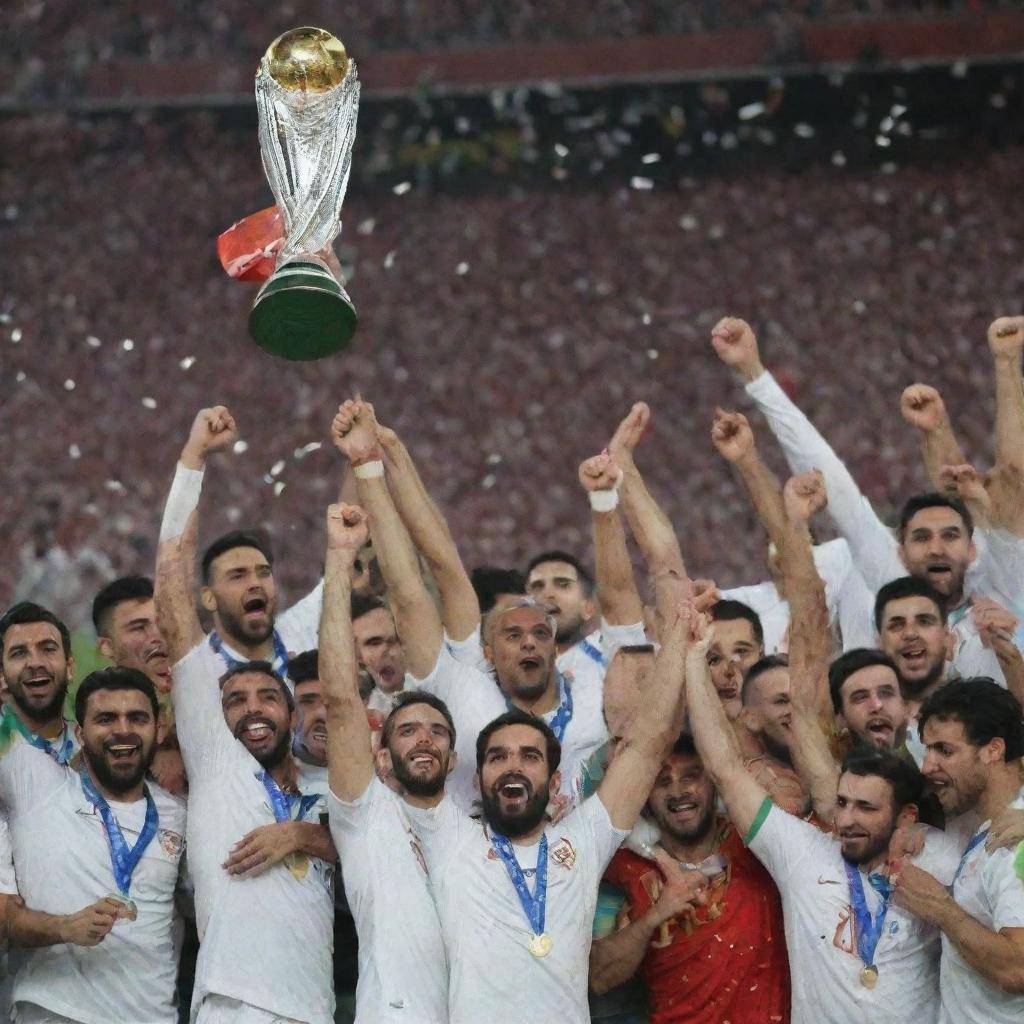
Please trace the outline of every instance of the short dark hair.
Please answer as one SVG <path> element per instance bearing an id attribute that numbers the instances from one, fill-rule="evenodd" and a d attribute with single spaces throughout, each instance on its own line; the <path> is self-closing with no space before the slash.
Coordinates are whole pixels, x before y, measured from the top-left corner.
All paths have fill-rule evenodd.
<path id="1" fill-rule="evenodd" d="M 762 657 L 749 668 L 744 676 L 740 694 L 741 704 L 746 704 L 752 685 L 760 675 L 777 668 L 789 668 L 788 656 L 781 654 L 775 654 Z"/>
<path id="2" fill-rule="evenodd" d="M 491 566 L 481 566 L 473 569 L 470 576 L 471 583 L 478 599 L 481 614 L 485 614 L 493 608 L 499 595 L 504 594 L 526 594 L 526 583 L 524 575 L 516 569 L 508 569 Z"/>
<path id="3" fill-rule="evenodd" d="M 670 755 L 689 756 L 701 757 L 696 745 L 695 741 L 691 733 L 684 731 L 679 734 L 670 751 Z"/>
<path id="4" fill-rule="evenodd" d="M 154 595 L 154 585 L 152 579 L 138 575 L 118 578 L 105 585 L 94 598 L 92 606 L 92 620 L 97 636 L 106 636 L 110 626 L 110 614 L 118 604 L 130 600 L 151 599 Z"/>
<path id="5" fill-rule="evenodd" d="M 287 664 L 287 674 L 293 685 L 297 686 L 301 683 L 319 679 L 318 650 L 314 649 L 302 652 L 291 658 Z"/>
<path id="6" fill-rule="evenodd" d="M 535 729 L 545 737 L 546 753 L 551 775 L 558 769 L 561 759 L 561 744 L 552 729 L 544 720 L 521 709 L 514 707 L 487 724 L 478 734 L 476 748 L 477 771 L 481 772 L 489 741 L 495 732 L 508 726 L 525 725 Z"/>
<path id="7" fill-rule="evenodd" d="M 260 552 L 272 568 L 274 560 L 271 545 L 266 532 L 260 529 L 243 529 L 229 532 L 214 540 L 206 549 L 202 557 L 201 566 L 203 584 L 208 584 L 210 579 L 210 571 L 213 561 L 230 550 L 241 547 L 250 547 Z"/>
<path id="8" fill-rule="evenodd" d="M 400 692 L 396 697 L 392 708 L 382 726 L 380 741 L 382 746 L 386 746 L 389 742 L 394 729 L 394 720 L 397 713 L 407 707 L 423 704 L 433 708 L 442 714 L 451 734 L 451 740 L 450 749 L 454 750 L 456 739 L 456 730 L 452 716 L 446 703 L 434 694 L 421 690 L 409 690 Z"/>
<path id="9" fill-rule="evenodd" d="M 736 600 L 727 599 L 716 602 L 711 608 L 710 613 L 713 621 L 731 621 L 744 619 L 750 622 L 755 639 L 759 645 L 763 646 L 764 640 L 763 627 L 759 616 L 755 610 L 742 602 Z"/>
<path id="10" fill-rule="evenodd" d="M 524 574 L 526 584 L 531 572 L 540 564 L 551 562 L 563 562 L 572 566 L 576 571 L 581 588 L 588 598 L 592 595 L 594 588 L 594 578 L 592 574 L 576 556 L 561 550 L 553 549 L 539 553 L 530 559 Z"/>
<path id="11" fill-rule="evenodd" d="M 995 738 L 1002 738 L 1005 744 L 1004 761 L 1012 761 L 1024 756 L 1024 712 L 1019 701 L 1006 689 L 987 677 L 973 677 L 950 682 L 941 687 L 925 700 L 918 714 L 918 731 L 922 737 L 926 722 L 933 717 L 940 721 L 957 721 L 961 723 L 968 742 L 975 747 L 983 746 Z"/>
<path id="12" fill-rule="evenodd" d="M 947 620 L 947 611 L 946 598 L 927 580 L 912 575 L 898 578 L 887 583 L 877 592 L 874 609 L 874 615 L 876 631 L 881 632 L 885 608 L 890 602 L 911 597 L 923 597 L 934 603 L 938 609 L 944 625 Z"/>
<path id="13" fill-rule="evenodd" d="M 899 810 L 909 805 L 918 805 L 924 795 L 925 780 L 923 775 L 914 763 L 890 750 L 885 750 L 864 744 L 853 749 L 844 760 L 841 767 L 841 773 L 848 773 L 862 777 L 877 776 L 889 782 L 892 789 L 894 809 Z"/>
<path id="14" fill-rule="evenodd" d="M 30 624 L 42 622 L 53 625 L 59 632 L 64 652 L 66 658 L 71 656 L 71 636 L 68 628 L 53 612 L 34 602 L 22 601 L 9 608 L 0 619 L 0 656 L 5 648 L 5 639 L 7 631 L 13 626 Z"/>
<path id="15" fill-rule="evenodd" d="M 155 720 L 159 720 L 159 705 L 156 690 L 150 678 L 142 672 L 133 668 L 115 666 L 92 672 L 83 679 L 76 692 L 74 706 L 75 718 L 79 725 L 84 725 L 88 701 L 91 695 L 99 691 L 134 690 L 141 692 L 148 698 Z"/>
<path id="16" fill-rule="evenodd" d="M 842 712 L 842 686 L 855 673 L 865 668 L 876 666 L 889 668 L 899 680 L 899 673 L 895 662 L 881 650 L 870 648 L 854 648 L 844 652 L 831 663 L 828 673 L 829 687 L 834 711 L 838 714 Z"/>
<path id="17" fill-rule="evenodd" d="M 219 686 L 222 692 L 225 685 L 236 676 L 253 673 L 266 675 L 273 679 L 281 689 L 289 711 L 293 711 L 295 706 L 293 695 L 288 685 L 275 670 L 270 662 L 265 660 L 254 660 L 246 662 L 239 662 L 232 664 L 219 680 Z"/>
<path id="18" fill-rule="evenodd" d="M 385 602 L 376 596 L 368 594 L 359 594 L 355 593 L 351 595 L 350 608 L 350 613 L 351 621 L 354 622 L 363 616 L 375 610 L 388 610 Z"/>
<path id="19" fill-rule="evenodd" d="M 905 542 L 905 533 L 910 520 L 921 510 L 934 507 L 946 507 L 951 509 L 959 515 L 964 524 L 968 537 L 973 536 L 974 526 L 973 519 L 969 510 L 960 498 L 939 492 L 927 492 L 910 497 L 903 506 L 900 515 L 898 531 L 898 537 L 901 544 Z"/>

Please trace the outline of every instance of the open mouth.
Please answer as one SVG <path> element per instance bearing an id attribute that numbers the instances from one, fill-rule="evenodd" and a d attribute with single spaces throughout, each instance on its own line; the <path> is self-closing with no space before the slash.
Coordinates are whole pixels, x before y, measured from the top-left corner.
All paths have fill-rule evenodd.
<path id="1" fill-rule="evenodd" d="M 312 741 L 325 744 L 327 741 L 328 737 L 326 729 L 317 728 L 311 731 L 310 736 Z"/>
<path id="2" fill-rule="evenodd" d="M 927 650 L 922 646 L 915 645 L 904 647 L 900 652 L 900 657 L 908 670 L 922 670 L 926 668 L 927 664 Z"/>
<path id="3" fill-rule="evenodd" d="M 866 728 L 868 733 L 874 738 L 886 742 L 891 739 L 895 731 L 892 725 L 888 720 L 880 719 L 872 719 L 868 721 Z"/>
<path id="4" fill-rule="evenodd" d="M 53 683 L 53 676 L 41 676 L 35 678 L 24 680 L 22 683 L 23 688 L 28 692 L 35 695 L 39 695 L 45 692 Z"/>
<path id="5" fill-rule="evenodd" d="M 242 611 L 246 614 L 262 614 L 266 612 L 267 606 L 267 602 L 265 598 L 261 597 L 253 597 L 244 602 Z"/>
<path id="6" fill-rule="evenodd" d="M 666 806 L 670 814 L 677 815 L 685 815 L 697 812 L 698 806 L 696 802 L 687 798 L 673 798 L 668 800 Z"/>
<path id="7" fill-rule="evenodd" d="M 718 697 L 723 701 L 727 701 L 736 699 L 739 693 L 739 688 L 734 685 L 728 685 L 717 688 Z"/>
<path id="8" fill-rule="evenodd" d="M 542 663 L 540 658 L 531 656 L 520 658 L 519 667 L 524 670 L 535 670 L 540 668 Z"/>
<path id="9" fill-rule="evenodd" d="M 425 751 L 418 751 L 410 756 L 409 761 L 410 765 L 414 768 L 422 769 L 431 767 L 438 762 L 437 757 L 432 753 Z"/>
<path id="10" fill-rule="evenodd" d="M 929 580 L 936 586 L 948 584 L 952 577 L 952 568 L 948 563 L 940 562 L 927 564 L 926 571 Z"/>
<path id="11" fill-rule="evenodd" d="M 272 722 L 263 718 L 250 718 L 242 721 L 236 731 L 236 738 L 252 745 L 260 745 L 273 737 L 275 730 Z"/>
<path id="12" fill-rule="evenodd" d="M 131 761 L 140 750 L 140 746 L 137 742 L 130 744 L 124 744 L 108 745 L 106 748 L 107 752 L 114 763 L 122 763 Z"/>
<path id="13" fill-rule="evenodd" d="M 507 803 L 513 805 L 525 804 L 530 795 L 530 787 L 528 782 L 520 777 L 514 777 L 501 782 L 497 789 L 498 794 Z"/>

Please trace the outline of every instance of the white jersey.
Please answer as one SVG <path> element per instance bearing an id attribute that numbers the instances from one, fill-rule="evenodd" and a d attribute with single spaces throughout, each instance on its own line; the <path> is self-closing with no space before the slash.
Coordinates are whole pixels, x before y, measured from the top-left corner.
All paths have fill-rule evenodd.
<path id="1" fill-rule="evenodd" d="M 132 874 L 129 895 L 138 908 L 136 921 L 120 920 L 102 942 L 95 947 L 61 944 L 20 951 L 11 1002 L 31 1004 L 83 1024 L 176 1024 L 174 1001 L 178 958 L 173 937 L 174 898 L 184 846 L 185 803 L 150 781 L 149 788 L 158 813 L 158 830 Z M 118 893 L 106 830 L 100 814 L 84 792 L 79 774 L 18 737 L 0 762 L 0 797 L 7 811 L 19 892 L 29 908 L 56 916 L 74 913 L 107 896 Z M 130 803 L 108 802 L 129 847 L 136 842 L 145 822 L 147 803 L 144 798 Z"/>
<path id="2" fill-rule="evenodd" d="M 839 839 L 777 808 L 767 798 L 744 841 L 772 875 L 781 896 L 792 980 L 792 1024 L 861 1024 L 868 1019 L 876 1024 L 936 1024 L 939 1011 L 939 965 L 940 943 L 938 930 L 890 903 L 873 961 L 879 972 L 874 990 L 861 985 L 860 974 L 864 966 L 859 954 L 847 874 Z M 960 853 L 954 840 L 932 830 L 916 863 L 947 885 L 952 878 Z M 880 911 L 881 897 L 861 872 L 867 907 L 873 916 Z"/>
<path id="3" fill-rule="evenodd" d="M 456 804 L 465 811 L 471 810 L 478 798 L 474 782 L 476 771 L 476 739 L 483 727 L 506 712 L 510 706 L 494 677 L 454 658 L 446 645 L 442 644 L 436 665 L 427 678 L 413 681 L 412 687 L 433 693 L 445 702 L 452 716 L 456 729 L 457 765 L 449 778 L 448 790 Z M 608 735 L 603 716 L 603 674 L 598 676 L 588 670 L 581 674 L 581 679 L 564 680 L 572 699 L 572 715 L 565 728 L 562 744 L 561 792 L 573 799 L 578 798 L 585 765 L 591 754 L 607 741 Z M 541 717 L 550 725 L 558 712 L 557 708 Z"/>
<path id="4" fill-rule="evenodd" d="M 486 825 L 464 815 L 448 797 L 432 810 L 407 809 L 422 841 L 450 964 L 449 1017 L 451 1024 L 477 1024 L 487 1021 L 515 1024 L 557 1021 L 561 1024 L 590 1024 L 587 996 L 588 964 L 598 885 L 610 858 L 628 833 L 614 828 L 600 798 L 592 797 L 546 831 L 548 849 L 545 930 L 553 945 L 547 957 L 535 958 L 527 948 L 533 933 L 503 861 L 495 854 Z M 526 872 L 535 868 L 540 847 L 537 843 L 528 846 L 512 845 L 520 865 Z M 530 875 L 527 881 L 532 890 L 536 876 Z"/>
<path id="5" fill-rule="evenodd" d="M 997 933 L 1006 928 L 1024 929 L 1024 884 L 1014 870 L 1015 849 L 987 850 L 983 841 L 965 853 L 961 870 L 953 885 L 953 897 L 958 905 L 985 928 Z M 955 945 L 943 933 L 942 940 L 941 996 L 941 1024 L 1019 1024 L 1024 1018 L 1024 995 L 1009 993 L 985 978 L 966 962 Z M 1019 797 L 1009 806 L 1024 810 L 1024 800 Z M 979 830 L 986 830 L 992 822 L 985 822 Z"/>
<path id="6" fill-rule="evenodd" d="M 386 1024 L 390 1022 L 416 1022 L 420 1024 L 446 1024 L 448 1017 L 448 968 L 438 914 L 430 894 L 425 860 L 418 840 L 408 821 L 405 802 L 375 777 L 355 802 L 343 802 L 330 793 L 328 800 L 331 832 L 343 866 L 345 891 L 359 937 L 358 982 L 356 992 L 356 1019 L 362 1024 Z"/>
<path id="7" fill-rule="evenodd" d="M 260 765 L 231 733 L 224 720 L 217 680 L 222 671 L 222 660 L 204 640 L 174 666 L 174 705 L 178 737 L 189 780 L 189 868 L 196 894 L 197 925 L 201 943 L 196 971 L 193 1018 L 207 994 L 236 999 L 281 1017 L 307 1024 L 329 1024 L 333 1018 L 333 864 L 301 855 L 252 879 L 231 877 L 222 866 L 232 846 L 252 830 L 275 821 L 270 799 L 258 776 Z M 307 809 L 305 820 L 319 822 L 323 801 Z"/>
<path id="8" fill-rule="evenodd" d="M 824 582 L 830 625 L 838 625 L 844 651 L 859 647 L 874 648 L 876 641 L 873 612 L 874 596 L 853 563 L 848 544 L 842 538 L 814 546 L 813 557 L 818 573 Z M 722 590 L 722 598 L 742 602 L 758 614 L 764 634 L 764 648 L 766 655 L 776 654 L 784 642 L 790 619 L 789 603 L 783 599 L 774 583 L 765 581 L 761 583 Z"/>

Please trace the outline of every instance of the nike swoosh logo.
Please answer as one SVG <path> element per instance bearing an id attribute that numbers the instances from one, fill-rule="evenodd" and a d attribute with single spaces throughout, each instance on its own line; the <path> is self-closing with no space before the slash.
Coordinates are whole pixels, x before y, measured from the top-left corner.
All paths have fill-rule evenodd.
<path id="1" fill-rule="evenodd" d="M 839 881 L 840 880 L 823 878 L 820 874 L 817 883 L 820 885 L 839 885 L 843 884 Z"/>

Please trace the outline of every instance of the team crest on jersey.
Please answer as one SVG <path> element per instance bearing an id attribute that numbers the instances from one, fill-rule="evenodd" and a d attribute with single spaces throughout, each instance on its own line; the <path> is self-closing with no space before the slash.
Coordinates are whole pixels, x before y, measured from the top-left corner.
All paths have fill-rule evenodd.
<path id="1" fill-rule="evenodd" d="M 182 835 L 169 829 L 165 829 L 161 828 L 158 833 L 158 838 L 161 846 L 168 857 L 175 858 L 179 857 L 183 851 L 184 841 Z"/>
<path id="2" fill-rule="evenodd" d="M 576 851 L 568 839 L 562 837 L 558 843 L 550 850 L 550 859 L 559 866 L 567 870 L 572 870 L 576 859 Z"/>

